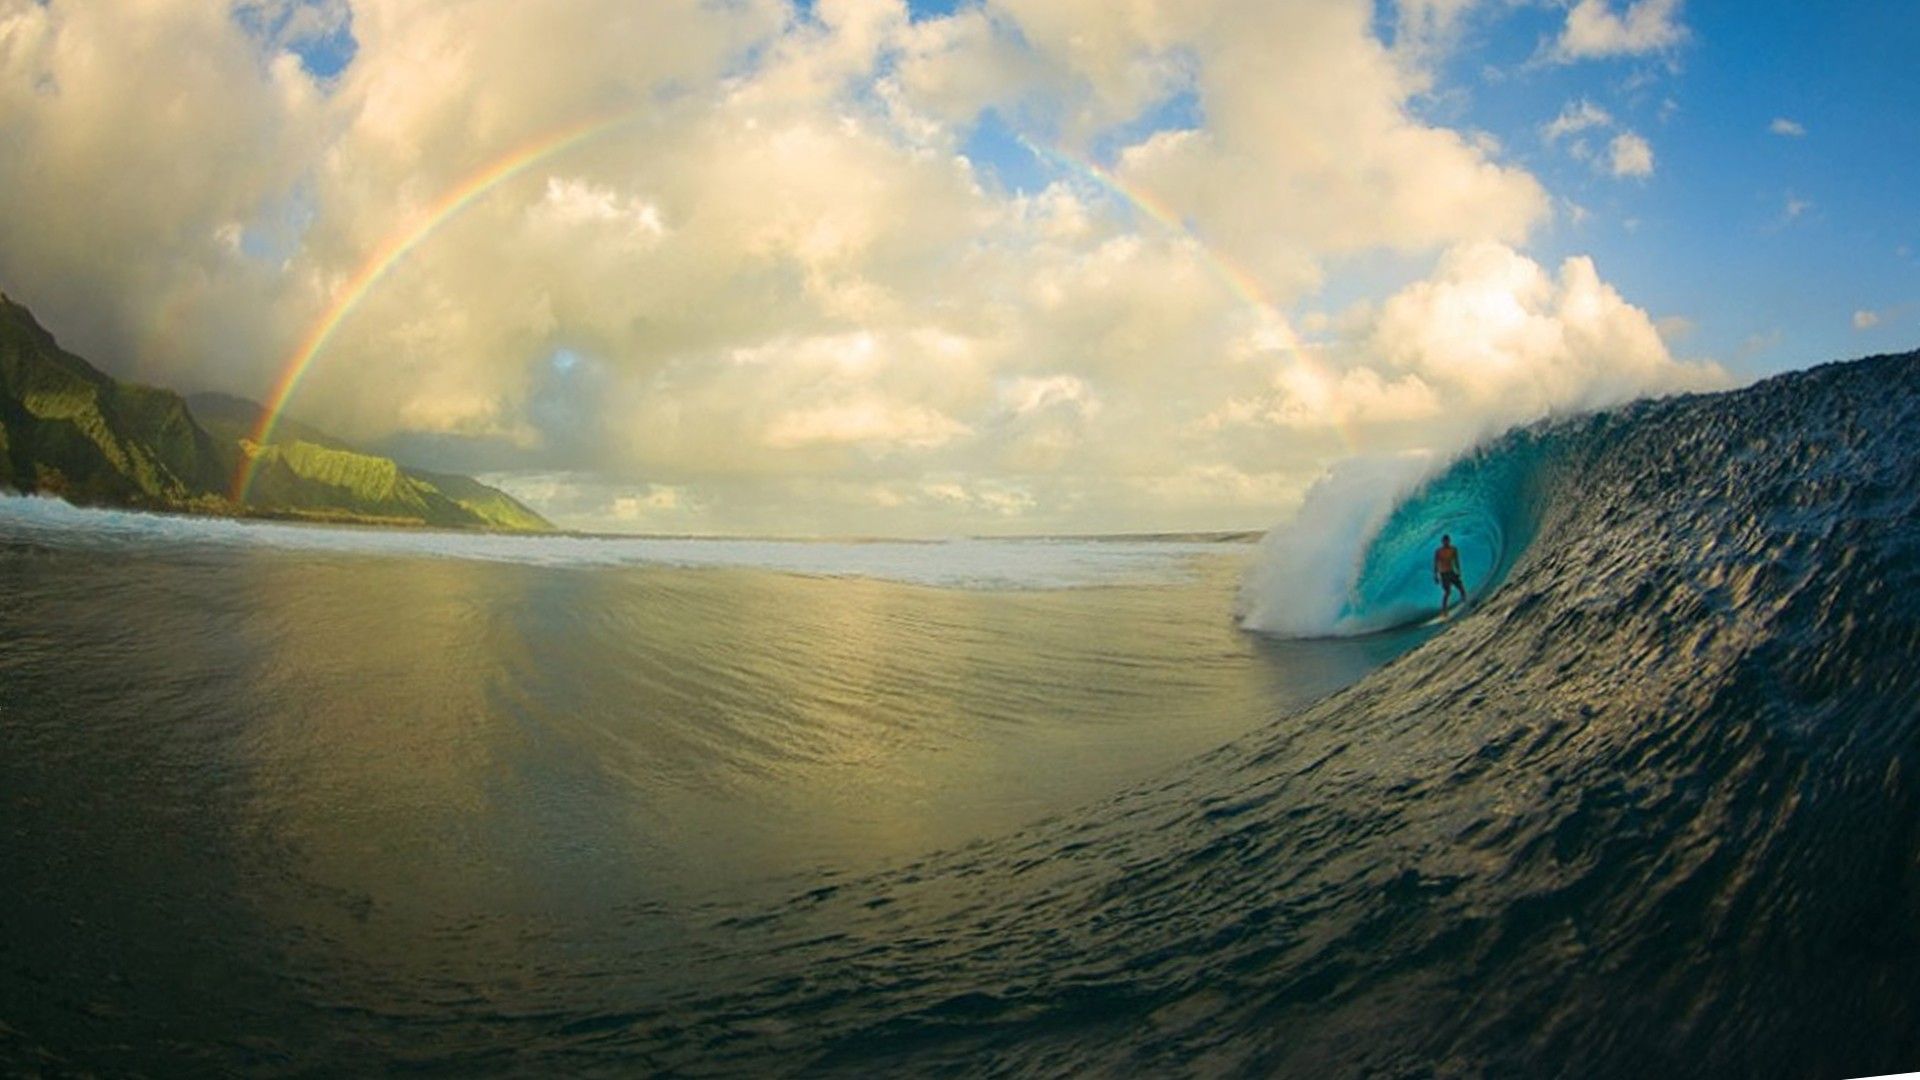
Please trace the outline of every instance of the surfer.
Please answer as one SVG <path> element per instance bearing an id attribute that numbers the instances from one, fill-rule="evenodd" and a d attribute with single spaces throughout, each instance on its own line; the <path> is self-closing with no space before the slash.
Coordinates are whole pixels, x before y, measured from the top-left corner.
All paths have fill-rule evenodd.
<path id="1" fill-rule="evenodd" d="M 1460 575 L 1458 549 L 1452 545 L 1450 535 L 1443 535 L 1439 546 L 1434 555 L 1433 563 L 1434 581 L 1443 588 L 1442 611 L 1443 617 L 1448 611 L 1452 590 L 1458 589 L 1462 604 L 1466 602 L 1467 594 Z"/>

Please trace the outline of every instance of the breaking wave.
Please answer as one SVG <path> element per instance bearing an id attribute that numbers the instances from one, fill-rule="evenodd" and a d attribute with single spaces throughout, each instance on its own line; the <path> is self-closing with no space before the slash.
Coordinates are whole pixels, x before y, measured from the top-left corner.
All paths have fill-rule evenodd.
<path id="1" fill-rule="evenodd" d="M 995 589 L 1065 588 L 1187 580 L 1192 559 L 1231 552 L 1235 546 L 1203 541 L 1099 539 L 804 540 L 494 534 L 316 525 L 195 517 L 76 507 L 54 498 L 0 494 L 0 521 L 9 536 L 80 550 L 114 552 L 268 550 L 343 557 L 430 558 L 561 568 L 597 569 L 644 566 L 757 569 L 819 577 L 857 577 L 929 586 Z"/>
<path id="2" fill-rule="evenodd" d="M 1432 555 L 1441 537 L 1449 535 L 1460 553 L 1462 575 L 1473 600 L 1505 579 L 1538 531 L 1544 486 L 1553 479 L 1566 444 L 1564 432 L 1531 430 L 1515 433 L 1471 453 L 1431 476 L 1431 458 L 1344 461 L 1312 490 L 1292 522 L 1269 533 L 1240 598 L 1241 623 L 1249 629 L 1289 637 L 1336 637 L 1372 633 L 1425 622 L 1439 614 L 1439 593 L 1432 576 Z"/>

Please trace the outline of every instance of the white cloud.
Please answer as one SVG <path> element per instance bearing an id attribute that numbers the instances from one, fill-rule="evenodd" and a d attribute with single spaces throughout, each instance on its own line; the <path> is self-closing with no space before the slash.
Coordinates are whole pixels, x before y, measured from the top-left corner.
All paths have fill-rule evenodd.
<path id="1" fill-rule="evenodd" d="M 1644 138 L 1633 132 L 1622 132 L 1614 137 L 1609 146 L 1608 166 L 1613 176 L 1643 178 L 1652 175 L 1654 168 L 1654 158 L 1651 146 Z"/>
<path id="2" fill-rule="evenodd" d="M 1656 321 L 1655 326 L 1661 337 L 1670 347 L 1693 337 L 1698 328 L 1694 320 L 1684 316 L 1674 315 L 1660 318 Z"/>
<path id="3" fill-rule="evenodd" d="M 1376 452 L 1415 449 L 1455 450 L 1499 427 L 1559 411 L 1601 407 L 1646 394 L 1724 386 L 1727 375 L 1712 363 L 1675 360 L 1654 321 L 1601 280 L 1592 261 L 1581 256 L 1564 261 L 1557 277 L 1530 259 L 1501 244 L 1484 242 L 1455 247 L 1442 258 L 1433 275 L 1395 294 L 1361 320 L 1351 337 L 1314 363 L 1281 365 L 1263 394 L 1233 403 L 1215 419 L 1219 424 L 1338 428 Z"/>
<path id="4" fill-rule="evenodd" d="M 914 23 L 902 33 L 896 74 L 884 86 L 903 103 L 931 115 L 936 133 L 943 131 L 942 124 L 965 124 L 985 109 L 1010 102 L 1049 78 L 1045 64 L 1031 50 L 1023 48 L 1007 24 L 1008 17 L 984 6 L 964 9 L 949 16 Z"/>
<path id="5" fill-rule="evenodd" d="M 1610 113 L 1585 99 L 1574 102 L 1569 102 L 1558 116 L 1542 128 L 1543 138 L 1551 144 L 1564 137 L 1594 128 L 1611 128 L 1615 121 Z"/>
<path id="6" fill-rule="evenodd" d="M 1592 260 L 1578 256 L 1564 261 L 1556 278 L 1531 260 L 1498 244 L 1477 244 L 1450 251 L 1432 278 L 1409 287 L 1384 303 L 1366 346 L 1393 366 L 1445 389 L 1470 414 L 1510 421 L 1558 409 L 1599 407 L 1649 392 L 1698 389 L 1723 383 L 1726 376 L 1710 364 L 1675 361 L 1652 320 L 1601 280 Z"/>
<path id="7" fill-rule="evenodd" d="M 1071 375 L 1053 375 L 1044 377 L 1022 376 L 1003 383 L 998 390 L 999 400 L 1014 416 L 1022 416 L 1052 408 L 1069 407 L 1082 414 L 1098 410 L 1098 403 L 1085 380 Z"/>
<path id="8" fill-rule="evenodd" d="M 1623 129 L 1612 114 L 1587 99 L 1567 103 L 1557 117 L 1541 127 L 1542 139 L 1550 145 L 1566 140 L 1566 152 L 1577 161 L 1591 161 L 1595 167 L 1617 178 L 1644 178 L 1654 172 L 1654 156 L 1650 143 L 1638 133 Z M 1607 144 L 1605 156 L 1598 156 L 1582 134 L 1591 131 L 1616 131 Z"/>
<path id="9" fill-rule="evenodd" d="M 674 487 L 662 485 L 648 485 L 640 494 L 616 496 L 612 501 L 611 505 L 614 516 L 624 521 L 640 521 L 680 509 L 683 500 L 681 491 Z"/>
<path id="10" fill-rule="evenodd" d="M 1400 48 L 1417 52 L 1447 47 L 1458 34 L 1460 23 L 1479 0 L 1397 0 L 1396 43 Z"/>
<path id="11" fill-rule="evenodd" d="M 254 221 L 293 185 L 314 149 L 320 103 L 316 89 L 291 56 L 262 62 L 257 44 L 216 5 L 150 4 L 131 12 L 100 4 L 43 5 L 25 0 L 0 2 L 0 139 L 9 149 L 0 156 L 0 279 L 51 325 L 67 328 L 69 345 L 112 361 L 141 356 L 141 375 L 160 381 L 189 375 L 195 363 L 229 364 L 272 345 L 275 327 L 260 326 L 253 313 L 269 306 L 272 278 L 240 259 L 234 223 Z"/>
<path id="12" fill-rule="evenodd" d="M 1867 330 L 1881 323 L 1881 316 L 1878 312 L 1868 309 L 1859 309 L 1854 312 L 1851 319 L 1853 328 L 1857 330 Z"/>
<path id="13" fill-rule="evenodd" d="M 1699 372 L 1670 358 L 1648 320 L 1576 260 L 1548 274 L 1520 252 L 1558 201 L 1493 141 L 1422 115 L 1435 76 L 1422 49 L 1458 31 L 1470 0 L 1404 0 L 1406 50 L 1385 46 L 1366 1 L 994 0 L 916 22 L 898 0 L 839 0 L 802 11 L 780 0 L 569 3 L 249 0 L 255 32 L 214 3 L 0 3 L 0 279 L 81 351 L 149 381 L 261 395 L 371 269 L 386 265 L 302 379 L 295 412 L 351 438 L 430 435 L 486 446 L 528 464 L 509 484 L 568 524 L 705 531 L 945 531 L 971 520 L 1068 530 L 1264 524 L 1353 442 L 1448 447 L 1480 429 L 1538 411 L 1674 385 Z M 1319 320 L 1304 344 L 1287 317 L 1348 263 L 1384 252 L 1428 277 L 1392 297 Z M 1057 154 L 1039 191 L 1012 192 L 962 149 L 984 110 Z M 279 48 L 351 26 L 353 62 L 321 86 Z M 1580 101 L 1544 132 L 1560 144 L 1618 126 L 1604 110 Z M 1476 318 L 1515 312 L 1513 335 Z M 1083 164 L 1094 145 L 1115 187 Z"/>
<path id="14" fill-rule="evenodd" d="M 1671 50 L 1687 40 L 1688 32 L 1679 20 L 1681 0 L 1632 0 L 1616 11 L 1612 0 L 1578 0 L 1570 10 L 1564 27 L 1555 47 L 1556 56 L 1565 61 L 1644 55 Z"/>
<path id="15" fill-rule="evenodd" d="M 883 451 L 895 447 L 922 449 L 938 447 L 968 432 L 966 425 L 924 406 L 891 402 L 873 395 L 781 412 L 775 416 L 764 437 L 767 445 L 781 450 L 818 445 L 832 446 L 863 445 Z"/>
<path id="16" fill-rule="evenodd" d="M 609 187 L 602 187 L 586 181 L 555 176 L 549 178 L 543 202 L 537 205 L 534 212 L 559 227 L 596 227 L 641 237 L 659 237 L 666 231 L 658 208 L 636 196 L 624 195 Z"/>
<path id="17" fill-rule="evenodd" d="M 1804 137 L 1807 133 L 1806 128 L 1798 122 L 1784 117 L 1777 117 L 1769 124 L 1769 131 L 1776 135 L 1795 138 Z"/>

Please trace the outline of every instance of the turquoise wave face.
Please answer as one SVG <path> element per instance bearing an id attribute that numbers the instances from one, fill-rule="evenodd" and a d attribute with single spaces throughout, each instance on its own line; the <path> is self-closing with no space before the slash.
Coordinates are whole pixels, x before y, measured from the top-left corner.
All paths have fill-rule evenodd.
<path id="1" fill-rule="evenodd" d="M 1549 448 L 1538 438 L 1522 434 L 1505 439 L 1460 460 L 1401 502 L 1391 513 L 1368 546 L 1357 579 L 1340 614 L 1338 623 L 1350 632 L 1385 630 L 1427 620 L 1439 612 L 1442 594 L 1433 574 L 1433 557 L 1444 535 L 1460 550 L 1462 576 L 1470 601 L 1476 601 L 1503 581 L 1538 531 L 1541 486 L 1547 467 Z"/>

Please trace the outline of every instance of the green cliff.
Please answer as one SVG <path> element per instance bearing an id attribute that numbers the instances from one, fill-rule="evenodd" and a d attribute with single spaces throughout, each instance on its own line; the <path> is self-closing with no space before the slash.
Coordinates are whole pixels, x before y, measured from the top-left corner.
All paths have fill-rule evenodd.
<path id="1" fill-rule="evenodd" d="M 58 495 L 75 502 L 167 509 L 219 509 L 225 455 L 210 435 L 196 423 L 183 399 L 172 392 L 117 382 L 61 348 L 27 311 L 0 294 L 0 442 L 0 485 Z"/>
<path id="2" fill-rule="evenodd" d="M 120 383 L 60 347 L 26 309 L 0 294 L 0 488 L 57 495 L 75 503 L 190 512 L 518 531 L 550 531 L 554 526 L 507 494 L 470 478 L 408 469 L 390 459 L 360 451 L 315 429 L 283 418 L 267 446 L 249 442 L 262 410 L 258 403 L 209 393 L 187 399 L 167 390 Z M 245 504 L 233 502 L 228 489 L 244 454 L 256 456 L 254 479 Z"/>
<path id="3" fill-rule="evenodd" d="M 508 531 L 552 531 L 551 523 L 505 493 L 467 477 L 406 468 L 388 458 L 366 453 L 298 421 L 281 417 L 267 445 L 257 446 L 250 441 L 258 427 L 263 407 L 246 399 L 220 394 L 196 394 L 187 399 L 194 414 L 221 443 L 254 456 L 256 463 L 248 498 L 251 504 L 283 513 L 320 517 L 347 508 L 364 517 L 450 527 L 475 527 Z"/>

